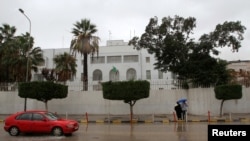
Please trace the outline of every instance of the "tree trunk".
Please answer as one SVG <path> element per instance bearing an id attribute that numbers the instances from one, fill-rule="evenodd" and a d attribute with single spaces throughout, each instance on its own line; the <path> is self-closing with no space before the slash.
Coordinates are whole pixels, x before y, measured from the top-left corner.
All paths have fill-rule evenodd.
<path id="1" fill-rule="evenodd" d="M 220 117 L 222 117 L 222 110 L 223 104 L 225 100 L 223 100 L 221 101 L 220 110 Z"/>
<path id="2" fill-rule="evenodd" d="M 45 103 L 45 108 L 47 112 L 48 110 L 48 101 L 43 102 Z"/>
<path id="3" fill-rule="evenodd" d="M 130 104 L 130 120 L 132 124 L 133 116 L 133 106 L 134 105 Z"/>
<path id="4" fill-rule="evenodd" d="M 130 100 L 132 101 L 128 102 L 130 106 L 130 121 L 132 124 L 134 114 L 133 113 L 133 106 L 135 105 L 136 101 L 137 100 Z"/>
<path id="5" fill-rule="evenodd" d="M 83 66 L 83 91 L 88 91 L 88 55 L 89 54 L 85 53 L 84 53 L 83 57 L 84 55 Z"/>

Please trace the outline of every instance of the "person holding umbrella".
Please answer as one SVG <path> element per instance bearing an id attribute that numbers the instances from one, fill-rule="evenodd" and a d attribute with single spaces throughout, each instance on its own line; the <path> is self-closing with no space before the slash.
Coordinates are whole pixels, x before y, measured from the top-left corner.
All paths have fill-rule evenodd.
<path id="1" fill-rule="evenodd" d="M 185 120 L 186 118 L 187 106 L 188 108 L 187 102 L 186 104 L 187 99 L 184 98 L 179 100 L 176 102 L 180 103 L 180 104 L 182 111 L 181 116 L 182 120 Z"/>
<path id="2" fill-rule="evenodd" d="M 182 110 L 181 105 L 177 102 L 176 101 L 177 105 L 173 108 L 175 109 L 178 120 L 181 120 L 182 118 Z"/>

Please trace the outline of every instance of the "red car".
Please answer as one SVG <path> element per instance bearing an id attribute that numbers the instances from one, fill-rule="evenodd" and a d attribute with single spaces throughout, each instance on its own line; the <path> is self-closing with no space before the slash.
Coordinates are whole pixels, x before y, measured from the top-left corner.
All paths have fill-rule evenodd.
<path id="1" fill-rule="evenodd" d="M 35 110 L 31 111 L 26 111 L 20 112 L 13 114 L 6 118 L 4 122 L 5 122 L 4 129 L 6 131 L 12 136 L 16 136 L 20 133 L 52 133 L 52 135 L 57 136 L 66 135 L 70 135 L 74 132 L 78 130 L 79 126 L 78 122 L 74 120 L 70 120 L 59 118 L 56 114 L 46 111 Z"/>

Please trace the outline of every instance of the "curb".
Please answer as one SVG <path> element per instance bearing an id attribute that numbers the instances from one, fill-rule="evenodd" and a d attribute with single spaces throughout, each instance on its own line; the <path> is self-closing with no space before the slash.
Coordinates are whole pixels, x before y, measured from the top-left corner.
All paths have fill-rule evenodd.
<path id="1" fill-rule="evenodd" d="M 180 122 L 206 122 L 210 123 L 215 122 L 246 122 L 246 123 L 250 122 L 250 118 L 245 118 L 241 119 L 232 119 L 234 120 L 226 119 L 211 119 L 209 122 L 207 119 L 205 120 L 194 119 L 185 121 L 183 120 L 179 120 L 175 121 L 175 120 L 164 119 L 160 120 L 156 120 L 154 121 L 150 119 L 142 120 L 133 120 L 132 123 L 147 123 L 151 124 L 149 123 L 163 123 Z M 125 120 L 117 119 L 109 121 L 107 120 L 102 120 L 88 121 L 85 119 L 77 121 L 80 123 L 86 123 L 84 124 L 91 123 L 111 123 L 115 124 L 126 123 L 131 123 L 129 120 Z"/>
<path id="2" fill-rule="evenodd" d="M 250 118 L 244 118 L 240 119 L 235 119 L 231 120 L 227 119 L 211 119 L 210 121 L 206 120 L 202 120 L 196 119 L 186 121 L 188 122 L 209 122 L 207 123 L 216 122 L 243 122 L 247 123 L 250 122 Z M 122 120 L 118 119 L 110 121 L 106 120 L 102 120 L 88 121 L 85 119 L 81 119 L 83 120 L 78 120 L 79 123 L 87 124 L 88 123 L 112 123 L 116 124 L 123 123 L 131 123 L 130 121 L 126 120 Z M 176 120 L 178 121 L 173 120 L 165 119 L 153 121 L 154 120 L 147 119 L 149 120 L 133 120 L 132 123 L 162 123 L 179 122 L 187 122 L 183 120 Z M 3 122 L 5 121 L 0 119 L 0 123 Z"/>

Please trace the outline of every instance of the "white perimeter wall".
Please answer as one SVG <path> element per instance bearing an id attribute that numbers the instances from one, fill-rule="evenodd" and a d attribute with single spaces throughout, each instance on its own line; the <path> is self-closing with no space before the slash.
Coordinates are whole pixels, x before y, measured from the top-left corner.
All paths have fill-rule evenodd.
<path id="1" fill-rule="evenodd" d="M 196 88 L 198 89 L 180 90 L 151 90 L 149 98 L 138 100 L 134 107 L 134 114 L 172 114 L 177 100 L 181 98 L 187 98 L 188 100 L 189 109 L 188 110 L 189 114 L 198 115 L 207 115 L 209 110 L 212 115 L 219 115 L 219 110 L 221 101 L 216 99 L 214 93 L 213 88 Z M 107 100 L 103 99 L 102 91 L 95 91 L 87 92 L 83 91 L 79 92 L 70 91 L 67 98 L 63 99 L 54 99 L 48 102 L 49 111 L 56 112 L 59 114 L 85 114 L 86 112 L 90 114 L 130 114 L 129 105 L 124 103 L 123 101 L 115 101 Z M 24 109 L 24 99 L 19 97 L 17 92 L 0 92 L 0 114 L 10 114 Z M 243 94 L 242 99 L 236 100 L 229 100 L 224 102 L 223 111 L 225 113 L 250 113 L 250 88 L 243 88 Z M 45 109 L 45 105 L 41 102 L 33 99 L 27 99 L 27 110 L 32 109 Z"/>

